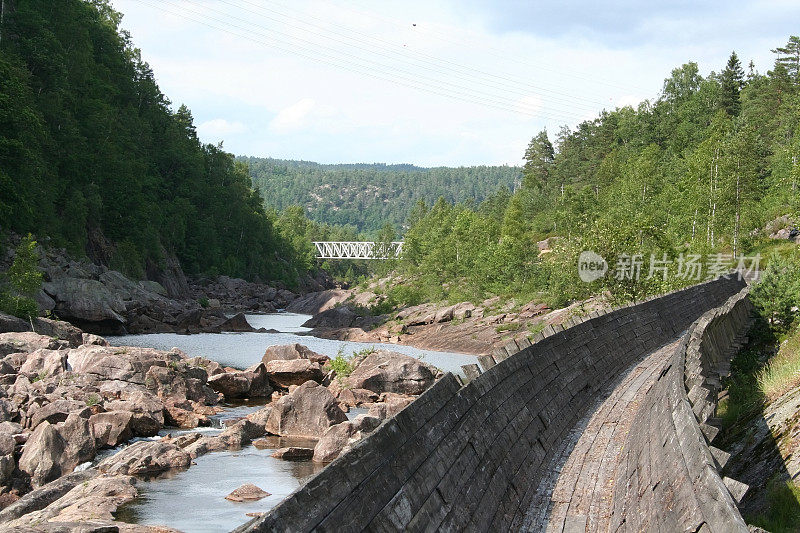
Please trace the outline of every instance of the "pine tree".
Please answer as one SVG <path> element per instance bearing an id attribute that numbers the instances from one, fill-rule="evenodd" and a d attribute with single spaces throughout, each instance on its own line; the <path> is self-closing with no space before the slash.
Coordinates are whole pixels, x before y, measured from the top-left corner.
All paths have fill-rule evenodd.
<path id="1" fill-rule="evenodd" d="M 800 82 L 800 37 L 796 36 L 791 36 L 785 46 L 770 50 L 779 56 L 776 60 L 776 66 L 781 65 L 785 68 L 790 77 L 796 82 Z"/>
<path id="2" fill-rule="evenodd" d="M 543 189 L 548 183 L 555 157 L 554 149 L 547 135 L 546 130 L 543 130 L 530 141 L 524 157 L 525 163 L 523 170 L 523 187 L 529 189 Z"/>
<path id="3" fill-rule="evenodd" d="M 740 92 L 744 85 L 744 72 L 736 53 L 732 52 L 725 68 L 721 74 L 721 85 L 722 91 L 720 105 L 730 116 L 738 116 L 741 110 Z"/>

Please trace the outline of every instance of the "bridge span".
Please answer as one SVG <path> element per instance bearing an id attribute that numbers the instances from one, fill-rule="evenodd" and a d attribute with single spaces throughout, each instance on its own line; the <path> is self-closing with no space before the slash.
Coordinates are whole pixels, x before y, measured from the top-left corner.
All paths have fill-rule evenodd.
<path id="1" fill-rule="evenodd" d="M 404 242 L 400 241 L 388 242 L 352 241 L 314 241 L 317 253 L 316 258 L 321 259 L 346 259 L 385 260 L 395 258 L 400 258 Z"/>
<path id="2" fill-rule="evenodd" d="M 269 513 L 238 528 L 236 532 L 315 531 L 546 531 L 563 532 L 610 531 L 619 532 L 658 531 L 749 532 L 737 506 L 749 487 L 720 473 L 728 455 L 712 446 L 720 424 L 714 417 L 721 378 L 729 373 L 731 359 L 749 328 L 752 309 L 743 280 L 721 278 L 639 303 L 571 319 L 563 326 L 549 326 L 531 341 L 511 342 L 495 353 L 478 358 L 481 365 L 466 365 L 466 381 L 448 373 L 412 403 L 308 481 Z"/>

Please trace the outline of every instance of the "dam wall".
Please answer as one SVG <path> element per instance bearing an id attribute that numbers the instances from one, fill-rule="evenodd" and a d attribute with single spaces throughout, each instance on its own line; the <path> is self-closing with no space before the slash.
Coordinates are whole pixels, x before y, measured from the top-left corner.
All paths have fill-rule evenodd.
<path id="1" fill-rule="evenodd" d="M 486 531 L 527 529 L 526 515 L 559 447 L 576 425 L 590 412 L 604 390 L 647 354 L 682 336 L 700 317 L 730 301 L 746 287 L 742 280 L 721 278 L 646 301 L 570 320 L 567 329 L 549 327 L 530 345 L 514 345 L 481 360 L 484 371 L 467 367 L 468 383 L 448 373 L 414 402 L 320 472 L 271 511 L 235 531 Z M 711 390 L 692 389 L 699 402 L 689 405 L 684 382 L 702 388 L 711 385 L 716 372 L 723 371 L 728 349 L 714 350 L 714 343 L 740 331 L 742 320 L 732 321 L 713 315 L 702 330 L 695 325 L 686 337 L 685 350 L 677 352 L 664 376 L 661 397 L 655 393 L 647 398 L 648 413 L 642 412 L 642 420 L 652 417 L 660 429 L 657 437 L 630 435 L 632 449 L 625 453 L 627 479 L 614 488 L 614 520 L 623 528 L 637 529 L 632 515 L 646 510 L 653 518 L 647 524 L 687 523 L 677 518 L 670 522 L 672 503 L 652 497 L 639 507 L 629 502 L 647 487 L 668 484 L 672 465 L 654 473 L 661 456 L 651 447 L 662 446 L 661 437 L 674 437 L 673 448 L 679 443 L 695 447 L 671 458 L 685 460 L 682 489 L 674 496 L 694 509 L 687 491 L 696 486 L 698 476 L 721 493 L 720 485 L 713 477 L 694 410 L 700 411 L 700 420 L 711 410 L 702 402 L 711 401 Z M 727 506 L 726 494 L 712 494 Z M 649 468 L 645 482 L 633 484 Z M 734 308 L 743 314 L 746 303 Z M 707 462 L 687 462 L 698 457 Z"/>
<path id="2" fill-rule="evenodd" d="M 710 445 L 719 430 L 714 415 L 721 377 L 728 375 L 732 355 L 739 349 L 750 323 L 752 307 L 744 289 L 721 306 L 707 312 L 691 326 L 653 386 L 642 400 L 632 425 L 637 430 L 629 433 L 621 460 L 623 475 L 616 479 L 613 498 L 612 531 L 707 531 L 718 532 L 749 531 L 736 506 L 748 488 L 744 484 L 720 475 L 729 455 Z"/>

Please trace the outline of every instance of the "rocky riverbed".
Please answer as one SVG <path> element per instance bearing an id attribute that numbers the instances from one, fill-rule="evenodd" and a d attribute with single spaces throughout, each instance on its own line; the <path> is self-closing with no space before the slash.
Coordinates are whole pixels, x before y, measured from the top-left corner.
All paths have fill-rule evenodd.
<path id="1" fill-rule="evenodd" d="M 85 333 L 68 323 L 39 318 L 33 325 L 35 331 L 8 331 L 0 334 L 0 522 L 5 530 L 33 531 L 98 530 L 110 526 L 126 531 L 168 531 L 160 527 L 116 522 L 115 511 L 136 498 L 147 477 L 189 468 L 196 459 L 210 452 L 241 450 L 244 446 L 275 447 L 274 438 L 298 439 L 270 453 L 280 460 L 309 459 L 320 464 L 329 462 L 411 402 L 442 374 L 435 368 L 410 356 L 383 350 L 362 353 L 352 362 L 348 374 L 336 376 L 326 357 L 299 344 L 269 347 L 259 362 L 241 371 L 202 357 L 191 357 L 176 348 L 168 351 L 137 347 L 111 346 L 101 337 Z M 190 430 L 210 425 L 226 401 L 257 401 L 268 403 L 240 418 L 229 418 L 223 430 L 215 433 Z M 11 317 L 0 316 L 5 329 L 22 326 Z M 355 406 L 365 411 L 349 420 L 346 412 Z"/>

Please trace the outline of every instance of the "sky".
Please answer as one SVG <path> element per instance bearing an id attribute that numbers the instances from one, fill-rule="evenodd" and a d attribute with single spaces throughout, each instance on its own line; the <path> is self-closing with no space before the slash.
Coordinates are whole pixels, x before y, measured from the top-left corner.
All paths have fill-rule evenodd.
<path id="1" fill-rule="evenodd" d="M 124 15 L 122 25 L 153 69 L 161 89 L 175 105 L 186 104 L 192 111 L 201 141 L 218 144 L 234 154 L 335 163 L 409 163 L 425 166 L 520 164 L 529 140 L 545 127 L 552 141 L 563 126 L 572 128 L 603 110 L 655 99 L 671 70 L 689 61 L 698 62 L 702 75 L 721 70 L 734 49 L 746 68 L 751 59 L 760 73 L 772 68 L 774 56 L 769 50 L 786 43 L 790 35 L 800 33 L 800 3 L 795 0 L 638 2 L 629 1 L 436 0 L 112 0 L 114 7 Z"/>

